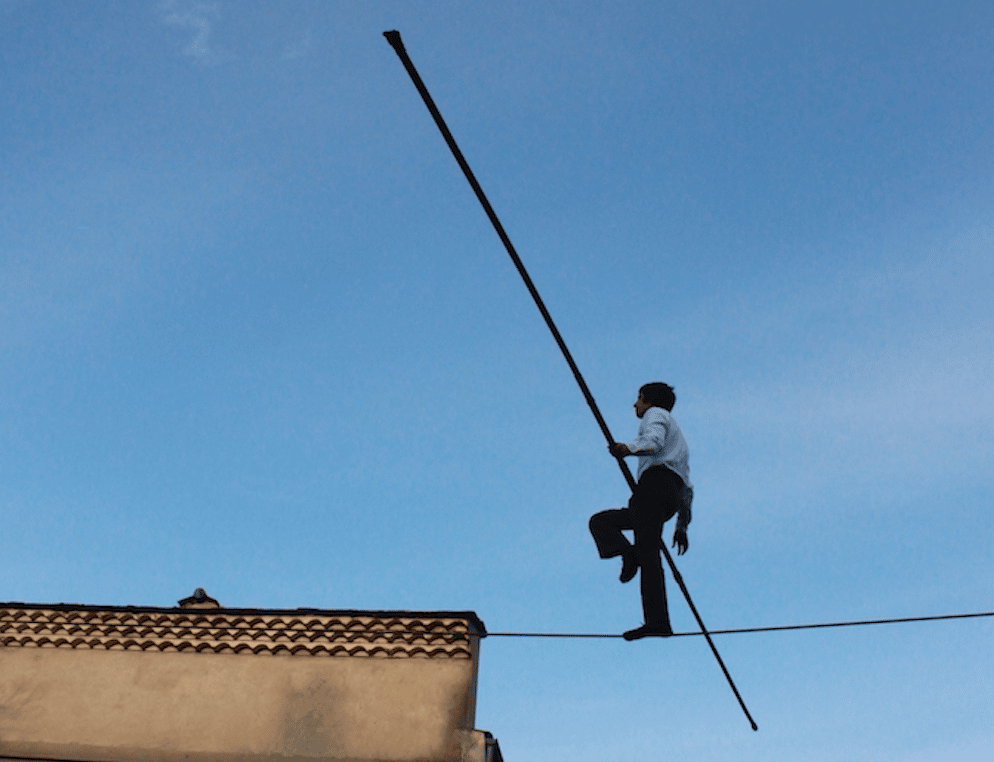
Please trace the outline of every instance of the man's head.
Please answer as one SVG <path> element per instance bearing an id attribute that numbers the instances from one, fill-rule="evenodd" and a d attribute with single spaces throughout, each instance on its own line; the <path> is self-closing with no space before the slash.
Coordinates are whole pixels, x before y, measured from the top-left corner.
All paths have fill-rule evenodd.
<path id="1" fill-rule="evenodd" d="M 654 382 L 643 385 L 639 391 L 639 400 L 642 404 L 636 402 L 636 414 L 641 418 L 645 411 L 651 407 L 660 407 L 670 412 L 675 404 L 676 398 L 673 388 L 667 384 L 660 382 Z"/>

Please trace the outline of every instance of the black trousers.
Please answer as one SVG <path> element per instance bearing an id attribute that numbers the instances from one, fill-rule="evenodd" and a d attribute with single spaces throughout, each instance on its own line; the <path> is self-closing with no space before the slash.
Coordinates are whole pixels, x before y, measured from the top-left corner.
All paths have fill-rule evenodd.
<path id="1" fill-rule="evenodd" d="M 640 568 L 641 593 L 645 624 L 652 626 L 669 626 L 669 620 L 662 563 L 659 548 L 664 523 L 677 513 L 681 505 L 683 483 L 679 475 L 664 466 L 657 466 L 647 469 L 641 476 L 627 508 L 613 509 L 600 512 L 591 517 L 589 527 L 601 558 L 609 558 L 634 552 Z M 622 530 L 634 530 L 634 546 L 628 540 Z"/>

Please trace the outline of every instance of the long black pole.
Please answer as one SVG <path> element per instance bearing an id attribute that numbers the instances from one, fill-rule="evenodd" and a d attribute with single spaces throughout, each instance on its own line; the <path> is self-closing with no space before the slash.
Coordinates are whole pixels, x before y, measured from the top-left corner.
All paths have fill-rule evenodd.
<path id="1" fill-rule="evenodd" d="M 398 31 L 386 31 L 384 36 L 397 53 L 451 151 L 505 247 L 569 366 L 608 444 L 615 441 L 586 383 L 553 320 L 507 234 L 447 126 L 441 114 L 407 53 Z M 759 730 L 744 703 L 699 614 L 680 573 L 664 542 L 660 547 L 673 574 L 698 624 L 753 730 Z M 621 457 L 616 460 L 630 488 L 634 491 L 636 482 L 627 465 Z"/>

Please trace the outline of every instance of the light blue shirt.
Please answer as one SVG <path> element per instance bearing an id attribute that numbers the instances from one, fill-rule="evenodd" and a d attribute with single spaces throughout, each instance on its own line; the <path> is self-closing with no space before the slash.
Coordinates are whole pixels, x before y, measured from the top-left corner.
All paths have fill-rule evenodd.
<path id="1" fill-rule="evenodd" d="M 691 505 L 693 497 L 693 488 L 689 476 L 689 450 L 682 432 L 677 422 L 670 412 L 661 407 L 653 406 L 646 411 L 641 419 L 637 438 L 626 445 L 631 453 L 638 456 L 637 474 L 639 479 L 645 470 L 654 466 L 662 465 L 679 475 L 684 484 L 683 499 L 684 508 L 678 518 L 678 526 L 686 527 L 691 521 Z"/>

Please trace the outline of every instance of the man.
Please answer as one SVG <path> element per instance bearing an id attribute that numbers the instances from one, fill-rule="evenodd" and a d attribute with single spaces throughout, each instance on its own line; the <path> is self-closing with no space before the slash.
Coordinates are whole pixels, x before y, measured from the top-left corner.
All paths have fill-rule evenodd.
<path id="1" fill-rule="evenodd" d="M 597 513 L 590 519 L 589 526 L 601 558 L 622 557 L 621 583 L 629 582 L 641 568 L 641 593 L 645 623 L 640 627 L 623 633 L 626 640 L 635 640 L 648 636 L 672 636 L 668 612 L 662 566 L 659 550 L 663 524 L 674 515 L 678 517 L 672 543 L 680 556 L 688 549 L 687 527 L 691 521 L 692 486 L 689 479 L 688 448 L 680 428 L 670 412 L 676 400 L 673 388 L 659 381 L 642 386 L 634 406 L 636 416 L 641 419 L 637 438 L 629 443 L 612 443 L 607 449 L 616 458 L 638 456 L 637 485 L 627 507 Z M 634 530 L 634 545 L 623 535 L 623 530 Z"/>

